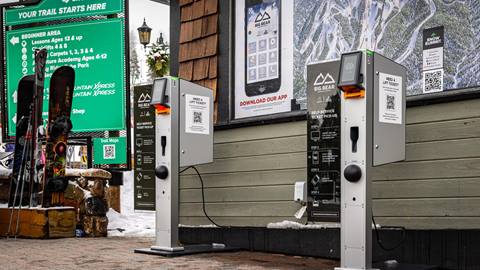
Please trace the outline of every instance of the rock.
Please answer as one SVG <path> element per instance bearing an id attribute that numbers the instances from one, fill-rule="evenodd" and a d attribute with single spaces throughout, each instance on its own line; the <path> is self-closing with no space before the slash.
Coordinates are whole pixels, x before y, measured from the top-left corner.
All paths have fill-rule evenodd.
<path id="1" fill-rule="evenodd" d="M 76 177 L 76 181 L 81 188 L 86 189 L 88 188 L 88 182 L 89 182 L 87 178 L 82 177 L 78 177 L 77 179 Z"/>
<path id="2" fill-rule="evenodd" d="M 86 236 L 93 237 L 103 237 L 107 236 L 107 229 L 108 221 L 106 214 L 109 208 L 109 204 L 107 200 L 107 181 L 111 178 L 111 174 L 105 170 L 97 169 L 67 169 L 66 176 L 70 181 L 70 182 L 65 194 L 66 202 L 77 209 L 77 228 L 84 230 Z"/>
<path id="3" fill-rule="evenodd" d="M 105 181 L 104 181 L 97 179 L 95 179 L 93 185 L 91 186 L 89 186 L 89 190 L 91 193 L 93 197 L 104 198 L 105 196 Z"/>
<path id="4" fill-rule="evenodd" d="M 106 200 L 102 198 L 92 197 L 90 197 L 85 200 L 84 206 L 85 204 L 85 212 L 87 215 L 94 216 L 105 216 L 108 210 L 108 205 Z"/>
<path id="5" fill-rule="evenodd" d="M 88 237 L 105 237 L 107 236 L 108 218 L 105 216 L 99 217 L 101 216 L 85 216 L 83 220 L 82 221 L 83 229 Z"/>
<path id="6" fill-rule="evenodd" d="M 109 207 L 113 209 L 118 212 L 120 212 L 120 187 L 118 186 L 109 186 L 106 190 L 105 195 L 106 193 L 105 197 L 108 202 Z"/>

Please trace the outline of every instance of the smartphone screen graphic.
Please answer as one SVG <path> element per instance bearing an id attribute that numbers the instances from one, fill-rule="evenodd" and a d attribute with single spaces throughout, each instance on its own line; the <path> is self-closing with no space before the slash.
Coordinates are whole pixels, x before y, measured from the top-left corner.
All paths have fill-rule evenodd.
<path id="1" fill-rule="evenodd" d="M 280 89 L 281 77 L 281 53 L 280 46 L 281 40 L 280 29 L 280 0 L 247 0 L 245 10 L 246 14 L 245 25 L 245 76 L 246 92 L 247 96 L 254 96 L 276 92 Z"/>

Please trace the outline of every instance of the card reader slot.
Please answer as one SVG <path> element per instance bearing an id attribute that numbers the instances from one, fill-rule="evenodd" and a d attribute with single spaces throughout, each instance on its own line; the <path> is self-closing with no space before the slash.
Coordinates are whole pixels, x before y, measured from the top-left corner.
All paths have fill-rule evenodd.
<path id="1" fill-rule="evenodd" d="M 165 136 L 161 136 L 161 142 L 162 152 L 162 156 L 165 156 L 166 147 L 167 141 L 167 137 Z"/>
<path id="2" fill-rule="evenodd" d="M 357 144 L 359 137 L 359 127 L 357 126 L 352 126 L 350 129 L 350 138 L 352 142 L 352 153 L 356 153 L 357 151 Z"/>

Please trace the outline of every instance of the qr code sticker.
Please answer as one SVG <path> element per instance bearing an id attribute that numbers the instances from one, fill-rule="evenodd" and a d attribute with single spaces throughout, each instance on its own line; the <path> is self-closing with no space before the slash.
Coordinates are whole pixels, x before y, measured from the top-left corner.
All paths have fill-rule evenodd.
<path id="1" fill-rule="evenodd" d="M 425 93 L 438 92 L 443 91 L 443 70 L 436 70 L 432 71 L 428 71 L 424 72 L 424 91 Z"/>
<path id="2" fill-rule="evenodd" d="M 202 112 L 193 112 L 194 121 L 192 121 L 196 124 L 203 123 L 203 117 Z"/>
<path id="3" fill-rule="evenodd" d="M 386 106 L 388 110 L 395 110 L 395 96 L 391 95 L 386 95 L 386 104 L 387 104 Z"/>
<path id="4" fill-rule="evenodd" d="M 115 145 L 104 145 L 103 148 L 103 158 L 106 159 L 115 159 Z"/>

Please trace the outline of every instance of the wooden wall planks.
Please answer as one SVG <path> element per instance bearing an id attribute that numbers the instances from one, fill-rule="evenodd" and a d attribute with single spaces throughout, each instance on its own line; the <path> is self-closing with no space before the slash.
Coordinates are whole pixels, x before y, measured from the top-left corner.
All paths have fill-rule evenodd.
<path id="1" fill-rule="evenodd" d="M 373 172 L 373 185 L 374 213 L 379 224 L 405 226 L 411 229 L 471 229 L 480 227 L 480 210 L 476 206 L 480 204 L 480 99 L 407 108 L 407 161 L 378 167 Z M 306 121 L 241 128 L 215 132 L 214 163 L 198 167 L 205 182 L 205 195 L 207 203 L 207 212 L 223 225 L 248 226 L 265 226 L 269 223 L 285 220 L 295 220 L 293 214 L 300 206 L 292 201 L 294 182 L 306 180 Z M 181 178 L 181 223 L 193 225 L 208 224 L 201 210 L 201 193 L 199 181 L 192 171 L 187 171 Z"/>

